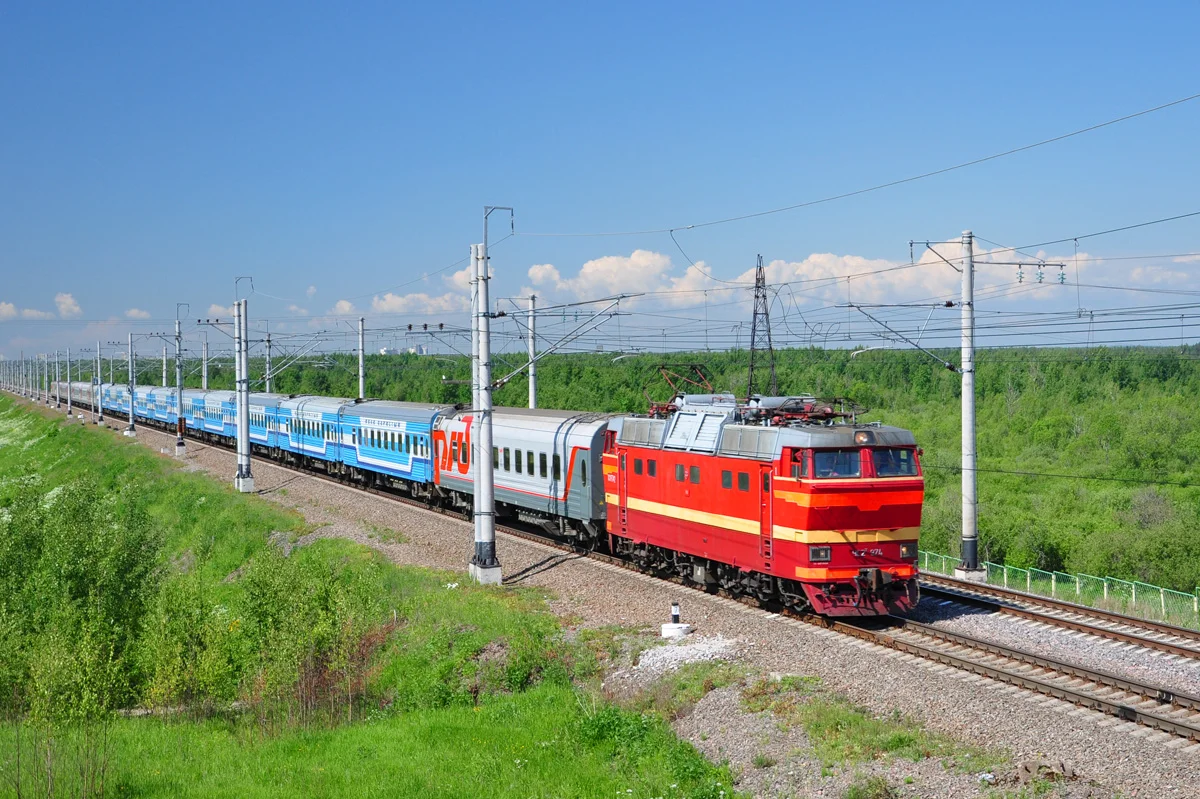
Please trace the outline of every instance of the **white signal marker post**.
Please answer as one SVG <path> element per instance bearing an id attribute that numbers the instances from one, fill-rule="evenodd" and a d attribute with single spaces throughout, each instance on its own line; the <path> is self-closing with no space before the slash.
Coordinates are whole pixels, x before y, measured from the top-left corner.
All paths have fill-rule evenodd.
<path id="1" fill-rule="evenodd" d="M 59 360 L 59 351 L 55 350 L 55 405 L 56 409 L 61 409 L 61 389 L 60 385 L 61 381 L 61 374 Z"/>
<path id="2" fill-rule="evenodd" d="M 469 567 L 469 575 L 479 584 L 500 584 L 502 580 L 501 567 L 496 556 L 495 533 L 495 509 L 494 492 L 491 365 L 490 358 L 490 328 L 488 286 L 489 276 L 485 217 L 485 242 L 476 249 L 479 254 L 477 262 L 478 300 L 476 309 L 479 371 L 478 382 L 480 401 L 475 414 L 478 418 L 478 445 L 474 471 L 475 483 L 475 515 L 479 522 L 476 532 L 474 556 Z"/>
<path id="3" fill-rule="evenodd" d="M 207 337 L 205 336 L 202 346 L 202 371 L 201 375 L 202 383 L 202 390 L 208 391 L 208 355 L 209 357 Z"/>
<path id="4" fill-rule="evenodd" d="M 536 295 L 531 294 L 529 298 L 528 323 L 528 344 L 527 349 L 529 361 L 528 374 L 528 408 L 537 409 L 537 377 L 536 354 L 536 343 L 535 339 L 536 331 Z"/>
<path id="5" fill-rule="evenodd" d="M 962 515 L 961 566 L 955 570 L 955 576 L 961 579 L 981 582 L 986 580 L 986 571 L 979 568 L 977 530 L 976 433 L 974 360 L 974 330 L 973 283 L 974 279 L 973 236 L 972 231 L 964 231 L 962 238 L 963 255 L 961 316 L 962 430 L 962 462 L 961 467 Z"/>
<path id="6" fill-rule="evenodd" d="M 265 346 L 264 389 L 266 393 L 272 393 L 272 345 L 270 332 L 266 333 Z"/>
<path id="7" fill-rule="evenodd" d="M 248 413 L 249 415 L 248 310 L 248 300 L 241 300 L 235 303 L 235 358 L 237 365 L 236 419 L 237 457 L 238 465 L 235 481 L 235 489 L 242 493 L 251 493 L 255 490 L 251 468 Z"/>
<path id="8" fill-rule="evenodd" d="M 136 437 L 134 399 L 135 375 L 133 341 L 133 335 L 131 332 L 128 337 L 128 352 L 127 356 L 128 378 L 128 397 L 129 407 L 128 424 L 127 428 L 123 431 L 123 435 L 129 437 Z"/>
<path id="9" fill-rule="evenodd" d="M 168 360 L 167 347 L 165 344 L 162 349 L 162 378 L 161 387 L 166 388 L 168 384 Z"/>

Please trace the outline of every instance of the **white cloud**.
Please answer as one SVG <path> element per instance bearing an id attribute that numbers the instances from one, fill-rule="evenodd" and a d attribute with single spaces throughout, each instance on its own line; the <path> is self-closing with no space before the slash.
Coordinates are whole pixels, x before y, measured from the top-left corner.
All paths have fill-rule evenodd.
<path id="1" fill-rule="evenodd" d="M 473 266 L 469 265 L 460 270 L 448 275 L 443 276 L 443 279 L 447 284 L 460 291 L 469 292 L 471 286 Z"/>
<path id="2" fill-rule="evenodd" d="M 21 316 L 26 319 L 43 320 L 55 318 L 55 314 L 51 312 L 28 308 L 21 310 Z"/>
<path id="3" fill-rule="evenodd" d="M 208 310 L 209 318 L 222 318 L 220 317 L 232 318 L 236 315 L 232 306 L 227 307 L 216 304 L 211 304 Z"/>
<path id="4" fill-rule="evenodd" d="M 55 297 L 55 302 L 58 309 L 59 316 L 65 319 L 79 317 L 82 313 L 82 309 L 74 298 L 72 294 L 68 293 L 58 293 Z"/>
<path id="5" fill-rule="evenodd" d="M 131 308 L 125 311 L 125 318 L 134 319 L 142 320 L 151 318 L 150 312 L 136 308 Z"/>
<path id="6" fill-rule="evenodd" d="M 448 293 L 435 297 L 424 293 L 397 295 L 389 292 L 381 297 L 377 296 L 372 299 L 372 311 L 378 313 L 408 313 L 423 314 L 468 312 L 470 308 L 470 298 L 460 294 Z"/>
<path id="7" fill-rule="evenodd" d="M 344 300 L 338 300 L 330 311 L 330 313 L 338 315 L 346 315 L 355 313 L 356 310 L 354 305 L 350 301 L 342 299 Z"/>
<path id="8" fill-rule="evenodd" d="M 315 285 L 311 285 L 307 288 L 306 293 L 307 297 L 312 298 L 317 292 Z"/>
<path id="9" fill-rule="evenodd" d="M 288 310 L 293 313 L 297 315 L 304 316 L 308 316 L 308 310 L 297 305 L 293 304 L 288 306 Z"/>
<path id="10" fill-rule="evenodd" d="M 14 304 L 7 302 L 0 302 L 0 320 L 5 320 L 15 318 L 18 314 L 17 308 Z"/>
<path id="11" fill-rule="evenodd" d="M 1184 272 L 1171 270 L 1163 267 L 1155 266 L 1141 266 L 1133 269 L 1130 273 L 1129 278 L 1130 282 L 1144 284 L 1185 283 L 1191 279 L 1191 275 Z"/>
<path id="12" fill-rule="evenodd" d="M 542 290 L 567 293 L 582 299 L 594 299 L 612 295 L 661 292 L 698 292 L 724 285 L 709 276 L 709 267 L 703 261 L 685 267 L 681 275 L 673 274 L 674 267 L 668 255 L 640 249 L 632 252 L 629 256 L 619 255 L 605 256 L 585 262 L 575 277 L 563 278 L 558 268 L 551 264 L 538 264 L 530 267 L 527 274 L 531 282 Z M 682 304 L 696 301 L 694 295 L 678 294 L 649 298 L 667 304 Z"/>

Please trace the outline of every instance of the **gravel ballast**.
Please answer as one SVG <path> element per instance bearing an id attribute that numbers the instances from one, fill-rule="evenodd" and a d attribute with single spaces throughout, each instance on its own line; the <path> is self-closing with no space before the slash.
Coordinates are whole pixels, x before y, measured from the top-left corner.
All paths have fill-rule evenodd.
<path id="1" fill-rule="evenodd" d="M 1184 747 L 1184 742 L 1053 700 L 721 598 L 696 592 L 500 533 L 497 547 L 507 583 L 546 588 L 553 611 L 583 627 L 617 624 L 652 627 L 666 620 L 672 599 L 681 601 L 684 619 L 708 640 L 721 636 L 737 649 L 736 660 L 760 671 L 819 676 L 823 685 L 876 714 L 887 714 L 897 710 L 929 728 L 975 746 L 1004 748 L 1016 762 L 1036 758 L 1061 761 L 1075 770 L 1083 781 L 1102 784 L 1104 794 L 1131 797 L 1195 797 L 1200 780 L 1200 745 Z M 314 536 L 347 538 L 377 549 L 396 563 L 465 571 L 471 548 L 471 524 L 255 460 L 253 470 L 260 495 L 300 512 L 315 528 Z M 189 440 L 185 466 L 230 480 L 235 459 L 231 452 Z M 986 789 L 954 779 L 943 785 L 931 777 L 920 796 L 988 795 Z M 689 724 L 719 725 L 724 714 L 720 695 L 699 704 Z M 173 445 L 173 436 L 139 427 L 139 442 L 156 450 Z M 384 542 L 371 528 L 398 530 L 406 539 L 400 543 Z M 684 734 L 701 745 L 699 730 L 693 738 L 689 727 Z M 754 732 L 732 730 L 729 735 L 753 736 Z M 765 781 L 763 796 L 775 796 Z"/>

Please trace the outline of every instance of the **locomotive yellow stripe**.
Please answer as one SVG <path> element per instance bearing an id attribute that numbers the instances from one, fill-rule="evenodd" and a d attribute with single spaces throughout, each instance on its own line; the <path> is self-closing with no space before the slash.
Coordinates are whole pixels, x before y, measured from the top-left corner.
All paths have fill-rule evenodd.
<path id="1" fill-rule="evenodd" d="M 775 495 L 778 499 L 806 508 L 853 507 L 869 511 L 877 510 L 885 504 L 922 504 L 924 491 L 922 489 L 906 491 L 886 491 L 857 493 L 815 494 L 799 492 L 776 490 Z"/>
<path id="2" fill-rule="evenodd" d="M 777 540 L 792 541 L 811 544 L 856 544 L 917 541 L 920 527 L 907 527 L 894 530 L 849 530 L 845 531 L 829 530 L 802 530 L 775 525 L 773 529 L 773 537 Z"/>

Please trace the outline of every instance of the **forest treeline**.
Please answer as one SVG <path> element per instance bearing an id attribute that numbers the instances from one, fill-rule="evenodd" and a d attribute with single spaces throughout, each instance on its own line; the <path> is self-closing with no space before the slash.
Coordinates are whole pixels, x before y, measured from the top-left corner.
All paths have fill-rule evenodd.
<path id="1" fill-rule="evenodd" d="M 1197 472 L 1200 430 L 1200 346 L 1181 348 L 983 350 L 976 365 L 981 552 L 989 560 L 1020 566 L 1140 580 L 1190 592 L 1200 583 L 1200 476 Z M 851 398 L 871 409 L 863 418 L 912 428 L 925 452 L 927 496 L 922 548 L 956 554 L 960 529 L 960 376 L 918 351 L 872 351 L 853 356 L 849 351 L 813 349 L 777 352 L 779 393 Z M 623 356 L 602 353 L 551 355 L 539 362 L 539 403 L 542 407 L 621 412 L 645 412 L 649 399 L 664 400 L 672 393 L 658 369 L 666 363 L 676 374 L 687 374 L 690 364 L 701 364 L 716 390 L 746 394 L 748 353 L 737 351 Z M 469 401 L 469 359 L 456 355 L 369 355 L 366 360 L 366 395 L 376 398 L 449 403 Z M 275 377 L 276 392 L 356 397 L 358 359 L 351 355 L 328 355 L 315 364 L 296 364 Z M 528 394 L 523 373 L 496 392 L 496 404 L 524 406 Z M 495 373 L 506 374 L 524 363 L 517 355 L 500 354 Z M 231 371 L 211 368 L 210 387 L 232 388 Z M 261 376 L 263 362 L 252 363 L 252 373 Z M 956 363 L 957 352 L 940 353 Z"/>

